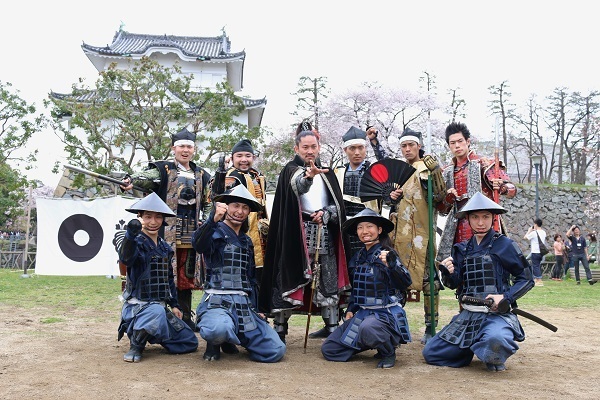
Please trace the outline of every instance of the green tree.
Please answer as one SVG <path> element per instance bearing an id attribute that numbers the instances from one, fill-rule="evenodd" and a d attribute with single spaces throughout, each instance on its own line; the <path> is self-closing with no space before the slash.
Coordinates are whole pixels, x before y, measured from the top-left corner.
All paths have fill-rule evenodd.
<path id="1" fill-rule="evenodd" d="M 164 159 L 169 156 L 171 144 L 170 136 L 185 126 L 198 135 L 198 150 L 195 159 L 205 165 L 217 153 L 229 151 L 235 142 L 241 138 L 257 139 L 260 135 L 259 129 L 249 130 L 246 126 L 234 120 L 244 109 L 243 99 L 237 96 L 226 82 L 218 84 L 214 91 L 207 90 L 197 91 L 191 85 L 193 75 L 184 75 L 177 64 L 166 68 L 150 58 L 145 57 L 133 63 L 129 69 L 118 69 L 116 63 L 101 73 L 93 88 L 87 87 L 82 80 L 73 85 L 71 94 L 64 96 L 54 94 L 50 97 L 53 107 L 53 128 L 65 146 L 69 159 L 75 164 L 103 173 L 116 169 L 131 171 L 139 164 L 145 165 L 148 160 Z M 69 118 L 69 124 L 63 123 L 65 117 Z"/>
<path id="2" fill-rule="evenodd" d="M 26 184 L 26 179 L 16 170 L 9 166 L 6 162 L 0 161 L 0 229 L 10 228 L 16 219 L 20 216 L 24 214 L 24 209 L 18 205 L 25 199 L 25 195 L 23 188 Z"/>
<path id="3" fill-rule="evenodd" d="M 311 78 L 307 76 L 303 76 L 299 78 L 298 89 L 294 94 L 297 98 L 296 110 L 290 114 L 297 116 L 302 116 L 301 121 L 298 121 L 294 127 L 294 130 L 299 123 L 304 120 L 312 121 L 313 127 L 319 132 L 319 124 L 322 113 L 322 106 L 323 100 L 327 98 L 330 91 L 327 86 L 327 78 L 323 77 Z"/>
<path id="4" fill-rule="evenodd" d="M 13 165 L 25 162 L 25 169 L 35 161 L 36 151 L 26 155 L 17 155 L 17 150 L 25 148 L 27 143 L 34 133 L 44 127 L 46 122 L 44 117 L 36 114 L 36 107 L 32 104 L 27 103 L 20 95 L 18 90 L 13 90 L 11 83 L 0 81 L 0 226 L 4 227 L 14 221 L 18 216 L 23 214 L 23 209 L 17 206 L 24 198 L 23 187 L 27 186 L 26 179 Z"/>
<path id="5" fill-rule="evenodd" d="M 10 161 L 22 161 L 31 162 L 35 161 L 35 156 L 37 150 L 25 157 L 15 156 L 15 151 L 25 146 L 28 141 L 35 132 L 41 130 L 45 125 L 45 121 L 44 117 L 40 115 L 36 115 L 36 107 L 32 104 L 28 104 L 25 100 L 20 97 L 18 90 L 12 91 L 12 84 L 8 82 L 4 83 L 0 80 L 0 162 L 3 163 Z"/>

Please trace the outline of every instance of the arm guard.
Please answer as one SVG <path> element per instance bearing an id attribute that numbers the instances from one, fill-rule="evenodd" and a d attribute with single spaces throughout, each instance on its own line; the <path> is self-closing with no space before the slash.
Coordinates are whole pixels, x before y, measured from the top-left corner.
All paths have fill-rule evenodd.
<path id="1" fill-rule="evenodd" d="M 516 186 L 508 179 L 510 179 L 506 171 L 506 167 L 503 161 L 499 161 L 499 170 L 498 175 L 495 170 L 495 165 L 494 161 L 486 158 L 482 158 L 483 176 L 483 180 L 486 186 L 491 190 L 493 190 L 493 186 L 490 180 L 499 178 L 503 180 L 503 182 L 500 186 L 499 193 L 506 196 L 508 198 L 512 198 L 516 196 L 517 190 Z"/>
<path id="2" fill-rule="evenodd" d="M 126 234 L 123 240 L 119 253 L 119 257 L 126 265 L 135 257 L 137 250 L 137 244 L 135 239 L 140 232 L 141 232 L 142 226 L 139 220 L 133 218 L 128 224 Z"/>
<path id="3" fill-rule="evenodd" d="M 534 282 L 530 263 L 527 260 L 516 243 L 512 243 L 516 252 L 519 263 L 521 267 L 520 272 L 513 276 L 513 284 L 510 288 L 507 293 L 504 293 L 505 298 L 512 304 L 534 287 Z"/>
<path id="4" fill-rule="evenodd" d="M 439 203 L 443 201 L 446 195 L 446 185 L 442 173 L 442 171 L 437 160 L 433 156 L 429 155 L 425 155 L 423 158 L 423 162 L 430 172 L 430 174 L 432 181 L 433 199 L 434 203 Z"/>
<path id="5" fill-rule="evenodd" d="M 305 175 L 305 168 L 299 168 L 292 178 L 293 180 L 295 177 L 295 184 L 297 191 L 297 195 L 301 195 L 308 192 L 313 183 L 313 178 L 307 178 L 303 175 Z"/>
<path id="6" fill-rule="evenodd" d="M 377 136 L 371 141 L 372 140 L 369 141 L 373 149 L 375 156 L 378 161 L 387 158 L 387 155 L 385 150 L 381 145 L 377 137 Z"/>
<path id="7" fill-rule="evenodd" d="M 386 258 L 389 268 L 389 274 L 390 278 L 393 282 L 394 286 L 401 291 L 405 291 L 412 283 L 412 279 L 409 272 L 405 266 L 401 263 L 400 259 L 397 254 L 393 249 L 388 249 L 390 250 Z"/>
<path id="8" fill-rule="evenodd" d="M 210 249 L 212 242 L 212 236 L 216 228 L 217 224 L 214 220 L 214 209 L 212 209 L 208 217 L 198 228 L 192 235 L 191 239 L 193 248 L 199 253 L 203 253 Z"/>
<path id="9" fill-rule="evenodd" d="M 216 195 L 221 194 L 225 192 L 225 180 L 227 172 L 225 168 L 225 156 L 221 156 L 219 159 L 219 165 L 216 171 L 212 180 L 212 184 L 210 185 L 211 189 L 211 196 L 210 194 L 211 199 Z"/>

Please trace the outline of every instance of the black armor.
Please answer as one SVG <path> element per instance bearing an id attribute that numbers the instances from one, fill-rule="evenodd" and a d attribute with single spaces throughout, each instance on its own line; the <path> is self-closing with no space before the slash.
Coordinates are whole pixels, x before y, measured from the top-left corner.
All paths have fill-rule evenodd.
<path id="1" fill-rule="evenodd" d="M 347 169 L 344 175 L 344 184 L 343 189 L 344 195 L 344 204 L 347 217 L 353 216 L 365 209 L 365 205 L 361 202 L 359 202 L 360 181 L 365 170 L 369 163 L 364 163 L 362 167 L 355 171 Z M 352 255 L 361 249 L 363 245 L 356 235 L 349 235 L 350 251 L 350 255 Z M 349 198 L 351 198 L 355 201 L 350 201 Z"/>
<path id="2" fill-rule="evenodd" d="M 195 231 L 197 226 L 196 209 L 196 183 L 194 175 L 183 171 L 178 171 L 177 178 L 177 214 L 176 243 L 177 247 L 184 248 L 191 248 L 191 234 Z M 193 276 L 193 271 L 195 267 L 192 262 L 192 266 L 186 266 L 186 274 Z"/>
<path id="3" fill-rule="evenodd" d="M 137 281 L 136 288 L 137 298 L 142 301 L 163 301 L 170 298 L 170 292 L 168 274 L 170 266 L 168 257 L 152 256 L 149 263 L 149 268 L 147 268 Z"/>
<path id="4" fill-rule="evenodd" d="M 306 237 L 306 243 L 308 254 L 312 255 L 316 254 L 317 245 L 317 241 L 320 240 L 319 247 L 320 245 L 319 254 L 329 254 L 333 247 L 331 243 L 330 244 L 329 231 L 327 225 L 321 225 L 320 234 L 320 239 L 318 239 L 319 231 L 319 224 L 309 221 L 305 221 L 304 226 Z"/>
<path id="5" fill-rule="evenodd" d="M 213 289 L 243 290 L 249 292 L 252 290 L 251 284 L 248 279 L 248 268 L 250 260 L 253 255 L 250 251 L 231 244 L 226 244 L 223 251 L 223 262 L 221 266 L 212 266 L 208 274 L 206 288 Z"/>
<path id="6" fill-rule="evenodd" d="M 484 298 L 489 294 L 497 294 L 501 292 L 497 288 L 493 262 L 490 256 L 487 253 L 486 255 L 477 257 L 467 257 L 465 260 L 465 268 L 463 277 L 464 281 L 464 288 L 461 295 L 474 296 L 472 297 Z"/>
<path id="7" fill-rule="evenodd" d="M 373 267 L 372 262 L 356 266 L 353 274 L 354 278 L 352 285 L 353 285 L 352 295 L 354 303 L 362 307 L 374 307 L 372 306 L 384 307 L 390 304 L 397 302 L 399 298 L 392 297 L 395 291 L 387 286 L 382 278 L 383 272 Z M 380 251 L 374 253 L 374 257 L 379 257 Z"/>

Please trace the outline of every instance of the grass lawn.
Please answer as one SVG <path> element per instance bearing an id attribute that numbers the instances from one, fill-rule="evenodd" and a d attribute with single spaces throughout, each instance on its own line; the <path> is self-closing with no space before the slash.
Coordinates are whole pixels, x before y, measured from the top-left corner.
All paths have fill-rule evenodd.
<path id="1" fill-rule="evenodd" d="M 118 296 L 121 292 L 121 279 L 110 279 L 104 276 L 82 277 L 60 276 L 37 276 L 33 270 L 28 271 L 30 278 L 22 278 L 22 270 L 0 269 L 0 304 L 27 309 L 41 307 L 52 312 L 44 311 L 43 319 L 49 323 L 61 319 L 68 311 L 76 309 L 100 310 L 105 311 L 114 310 L 114 319 L 118 319 L 121 306 Z M 578 308 L 600 309 L 600 284 L 592 286 L 583 281 L 581 286 L 576 286 L 574 280 L 558 282 L 545 279 L 543 287 L 535 287 L 517 302 L 523 310 L 532 312 L 546 308 L 562 308 L 566 310 Z M 457 301 L 453 290 L 445 289 L 440 292 L 440 324 L 445 324 L 458 310 Z M 411 329 L 420 329 L 424 326 L 423 315 L 423 296 L 420 302 L 410 302 L 405 305 Z M 306 315 L 294 315 L 290 321 L 291 325 L 303 327 L 306 323 Z M 311 329 L 321 326 L 323 321 L 318 314 L 311 317 Z M 194 291 L 192 306 L 196 307 L 201 298 L 202 291 Z"/>

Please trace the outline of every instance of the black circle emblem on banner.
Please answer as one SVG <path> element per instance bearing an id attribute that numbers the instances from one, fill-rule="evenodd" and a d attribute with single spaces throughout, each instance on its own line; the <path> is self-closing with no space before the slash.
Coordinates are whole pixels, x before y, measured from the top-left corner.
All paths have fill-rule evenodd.
<path id="1" fill-rule="evenodd" d="M 103 231 L 99 222 L 94 218 L 84 214 L 75 214 L 65 219 L 60 226 L 58 232 L 58 241 L 61 251 L 70 259 L 76 262 L 85 262 L 95 257 L 99 252 L 103 243 Z M 89 235 L 89 241 L 84 245 L 79 245 L 75 240 L 75 234 L 79 231 L 83 231 Z"/>

